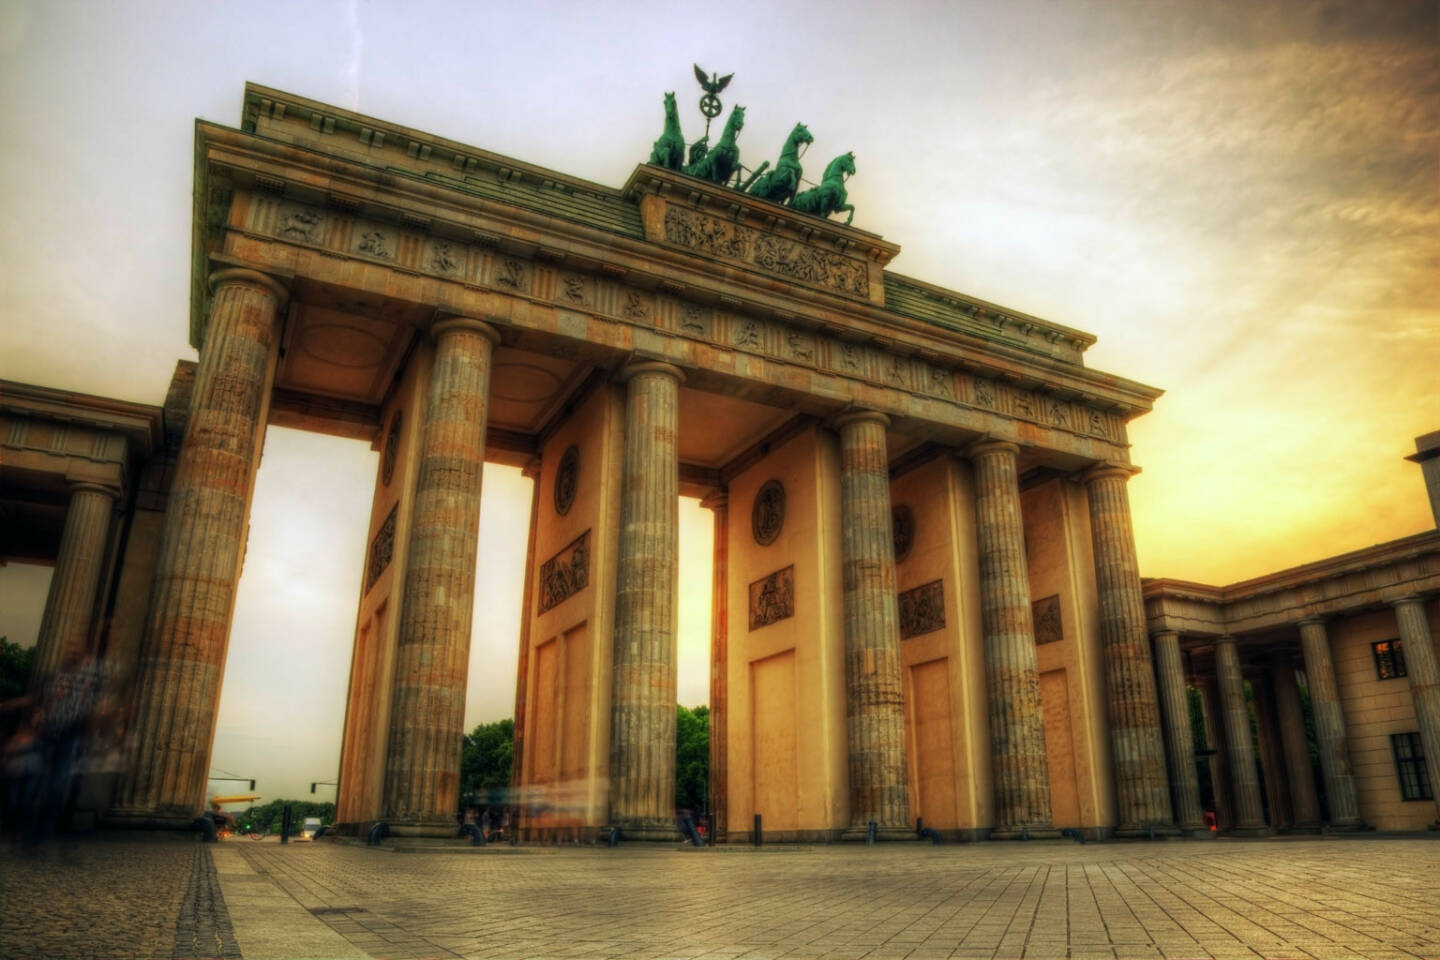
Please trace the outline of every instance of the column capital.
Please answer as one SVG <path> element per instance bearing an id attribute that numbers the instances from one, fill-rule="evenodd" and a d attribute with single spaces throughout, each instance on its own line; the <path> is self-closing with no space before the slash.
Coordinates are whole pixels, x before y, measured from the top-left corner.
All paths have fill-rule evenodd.
<path id="1" fill-rule="evenodd" d="M 684 385 L 687 376 L 682 368 L 663 361 L 638 359 L 627 362 L 615 375 L 616 382 L 624 384 L 637 376 L 658 374 L 672 378 L 679 385 Z"/>
<path id="2" fill-rule="evenodd" d="M 1118 461 L 1100 461 L 1080 471 L 1073 475 L 1074 479 L 1083 484 L 1088 484 L 1101 479 L 1112 477 L 1117 477 L 1127 482 L 1130 477 L 1141 472 L 1141 467 Z"/>
<path id="3" fill-rule="evenodd" d="M 90 492 L 103 494 L 112 500 L 118 500 L 120 496 L 120 491 L 108 485 L 87 481 L 71 481 L 68 486 L 69 493 Z"/>
<path id="4" fill-rule="evenodd" d="M 711 492 L 704 497 L 700 502 L 702 508 L 714 510 L 719 509 L 723 509 L 728 506 L 728 488 L 722 487 Z"/>
<path id="5" fill-rule="evenodd" d="M 1227 644 L 1233 645 L 1237 643 L 1238 638 L 1233 635 L 1225 634 L 1216 637 L 1214 640 L 1216 646 Z"/>
<path id="6" fill-rule="evenodd" d="M 855 409 L 845 411 L 833 417 L 830 422 L 832 429 L 839 430 L 850 423 L 867 422 L 875 422 L 886 428 L 890 426 L 891 420 L 886 414 L 866 409 Z"/>
<path id="7" fill-rule="evenodd" d="M 1296 621 L 1296 627 L 1317 626 L 1324 626 L 1326 621 L 1323 617 L 1316 615 L 1311 615 L 1302 618 Z"/>
<path id="8" fill-rule="evenodd" d="M 1424 598 L 1418 594 L 1406 594 L 1408 595 L 1386 601 L 1391 607 L 1396 608 L 1413 604 L 1424 604 Z"/>
<path id="9" fill-rule="evenodd" d="M 491 345 L 498 346 L 501 342 L 501 335 L 495 327 L 485 321 L 463 316 L 443 316 L 437 318 L 432 324 L 429 331 L 432 340 L 438 343 L 443 336 L 456 332 L 467 332 L 476 333 L 491 341 Z"/>
<path id="10" fill-rule="evenodd" d="M 1178 642 L 1181 636 L 1181 632 L 1177 630 L 1169 628 L 1149 631 L 1152 639 L 1157 639 L 1166 636 L 1174 636 Z"/>
<path id="11" fill-rule="evenodd" d="M 208 278 L 209 288 L 212 294 L 217 293 L 220 286 L 233 283 L 262 287 L 277 297 L 282 305 L 288 300 L 290 293 L 288 286 L 281 280 L 259 270 L 247 268 L 227 267 L 213 271 Z"/>
<path id="12" fill-rule="evenodd" d="M 979 457 L 994 453 L 1007 453 L 1013 458 L 1018 456 L 1021 448 L 1017 443 L 999 438 L 986 436 L 972 443 L 960 451 L 961 455 L 967 459 L 974 460 Z"/>
<path id="13" fill-rule="evenodd" d="M 542 461 L 540 456 L 533 456 L 522 468 L 522 476 L 532 479 L 538 479 L 541 471 Z"/>

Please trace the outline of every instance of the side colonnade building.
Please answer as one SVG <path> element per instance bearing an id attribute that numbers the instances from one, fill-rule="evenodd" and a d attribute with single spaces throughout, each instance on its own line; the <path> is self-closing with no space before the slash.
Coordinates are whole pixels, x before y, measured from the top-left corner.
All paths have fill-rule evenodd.
<path id="1" fill-rule="evenodd" d="M 154 534 L 127 545 L 114 568 L 147 613 L 110 628 L 102 648 L 133 663 L 135 748 L 105 817 L 110 824 L 186 827 L 201 810 L 255 472 L 269 423 L 369 440 L 381 452 L 358 604 L 339 776 L 337 822 L 358 833 L 381 821 L 397 836 L 450 836 L 455 828 L 483 463 L 521 465 L 534 479 L 516 695 L 515 784 L 526 836 L 621 829 L 624 838 L 674 838 L 678 497 L 695 496 L 714 511 L 711 806 L 721 837 L 790 840 L 914 836 L 917 818 L 947 837 L 1165 835 L 1202 829 L 1173 712 L 1174 683 L 1196 660 L 1141 590 L 1128 507 L 1128 420 L 1147 411 L 1160 391 L 1083 366 L 1092 336 L 886 271 L 899 248 L 874 235 L 646 164 L 619 191 L 268 88 L 247 85 L 241 129 L 197 121 L 191 334 L 200 362 L 181 365 L 164 416 Z M 1231 704 L 1237 672 L 1234 641 L 1217 658 Z"/>

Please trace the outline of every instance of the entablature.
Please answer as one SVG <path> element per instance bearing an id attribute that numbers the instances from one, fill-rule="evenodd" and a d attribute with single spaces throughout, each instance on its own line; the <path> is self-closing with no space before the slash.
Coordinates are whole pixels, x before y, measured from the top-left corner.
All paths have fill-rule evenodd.
<path id="1" fill-rule="evenodd" d="M 1245 635 L 1291 626 L 1308 617 L 1328 617 L 1374 609 L 1409 595 L 1433 595 L 1440 592 L 1440 531 L 1430 531 L 1223 587 L 1160 579 L 1145 580 L 1144 591 L 1148 626 L 1151 632 L 1173 631 L 1192 636 Z"/>

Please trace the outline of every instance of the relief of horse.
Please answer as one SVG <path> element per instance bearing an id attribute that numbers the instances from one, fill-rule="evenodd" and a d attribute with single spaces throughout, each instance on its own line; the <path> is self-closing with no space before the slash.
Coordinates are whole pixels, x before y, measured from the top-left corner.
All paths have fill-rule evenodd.
<path id="1" fill-rule="evenodd" d="M 784 144 L 775 168 L 761 176 L 749 189 L 749 193 L 774 203 L 785 204 L 794 198 L 800 184 L 802 169 L 799 158 L 801 145 L 813 143 L 813 137 L 805 124 L 797 123 Z"/>
<path id="2" fill-rule="evenodd" d="M 845 224 L 849 225 L 853 219 L 854 207 L 847 203 L 847 194 L 844 184 L 845 178 L 855 173 L 853 150 L 837 157 L 827 166 L 820 185 L 795 196 L 790 205 L 795 210 L 825 218 L 837 212 L 850 211 Z"/>
<path id="3" fill-rule="evenodd" d="M 664 106 L 665 118 L 662 136 L 654 143 L 649 163 L 674 170 L 681 170 L 684 165 L 685 144 L 680 125 L 674 92 L 666 92 L 664 96 Z"/>
<path id="4" fill-rule="evenodd" d="M 684 172 L 688 175 L 723 185 L 729 182 L 739 167 L 739 150 L 736 139 L 744 123 L 744 106 L 737 106 L 732 109 L 719 142 L 710 148 L 698 162 L 685 168 Z"/>

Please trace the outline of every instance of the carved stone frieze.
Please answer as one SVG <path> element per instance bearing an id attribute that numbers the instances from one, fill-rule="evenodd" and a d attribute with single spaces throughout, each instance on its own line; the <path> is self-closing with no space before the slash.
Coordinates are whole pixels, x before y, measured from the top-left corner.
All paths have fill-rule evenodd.
<path id="1" fill-rule="evenodd" d="M 1037 645 L 1058 642 L 1064 639 L 1059 596 L 1052 595 L 1033 602 L 1032 607 L 1035 641 Z"/>
<path id="2" fill-rule="evenodd" d="M 403 411 L 397 409 L 391 418 L 382 456 L 382 482 L 384 486 L 388 487 L 393 479 L 393 475 L 397 460 L 403 422 Z"/>
<path id="3" fill-rule="evenodd" d="M 778 479 L 771 479 L 761 486 L 756 495 L 752 509 L 752 533 L 757 544 L 767 546 L 777 539 L 784 523 L 786 510 L 786 496 L 784 487 Z"/>
<path id="4" fill-rule="evenodd" d="M 579 451 L 577 446 L 572 444 L 563 453 L 557 468 L 554 486 L 554 506 L 556 514 L 562 516 L 567 514 L 573 504 L 578 490 L 579 468 Z"/>
<path id="5" fill-rule="evenodd" d="M 376 533 L 369 550 L 367 566 L 366 588 L 367 592 L 372 588 L 390 564 L 393 558 L 398 509 L 398 502 L 392 509 Z"/>
<path id="6" fill-rule="evenodd" d="M 540 587 L 538 603 L 538 613 L 543 614 L 588 586 L 588 538 L 591 531 L 587 530 L 542 565 L 540 572 Z"/>
<path id="7" fill-rule="evenodd" d="M 749 585 L 749 630 L 755 630 L 790 617 L 794 616 L 794 567 L 792 565 L 767 575 Z"/>
<path id="8" fill-rule="evenodd" d="M 862 297 L 869 297 L 869 273 L 867 264 L 859 259 L 824 250 L 697 211 L 674 205 L 668 205 L 664 216 L 664 236 L 667 241 L 700 253 L 739 261 L 788 279 Z"/>
<path id="9" fill-rule="evenodd" d="M 623 271 L 605 277 L 533 262 L 478 239 L 471 243 L 431 235 L 413 224 L 399 226 L 358 218 L 347 209 L 326 209 L 258 193 L 238 227 L 287 242 L 385 262 L 438 277 L 479 282 L 505 292 L 545 299 L 558 306 L 589 311 L 618 320 L 673 330 L 677 334 L 921 395 L 956 402 L 1082 436 L 1113 441 L 1124 434 L 1118 418 L 1077 401 L 1064 401 L 1044 392 L 1019 389 L 984 376 L 957 372 L 916 357 L 899 356 L 877 345 L 852 342 L 802 325 L 791 325 L 786 317 L 763 319 L 743 312 L 741 304 L 722 300 L 721 309 L 681 298 L 683 286 L 664 287 L 662 292 L 636 289 L 623 283 Z M 713 256 L 742 262 L 796 281 L 863 295 L 869 276 L 865 259 L 829 251 L 672 202 L 665 207 L 662 236 L 669 242 Z"/>
<path id="10" fill-rule="evenodd" d="M 943 581 L 935 580 L 899 594 L 898 599 L 900 633 L 901 639 L 922 635 L 941 629 L 945 626 L 945 614 Z"/>
<path id="11" fill-rule="evenodd" d="M 915 519 L 911 508 L 904 504 L 897 504 L 892 509 L 892 531 L 894 555 L 896 563 L 904 561 L 909 555 L 914 542 L 915 530 Z"/>

